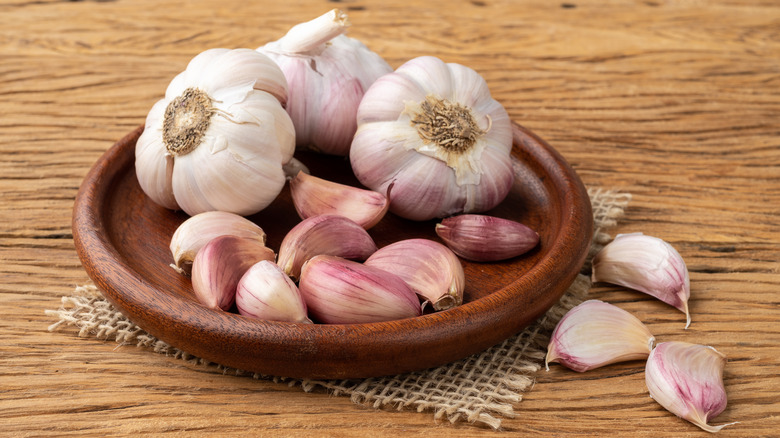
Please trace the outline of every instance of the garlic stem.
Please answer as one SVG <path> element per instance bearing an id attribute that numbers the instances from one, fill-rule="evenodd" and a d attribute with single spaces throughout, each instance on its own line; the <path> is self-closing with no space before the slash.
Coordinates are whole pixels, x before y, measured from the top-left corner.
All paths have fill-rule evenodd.
<path id="1" fill-rule="evenodd" d="M 310 21 L 298 24 L 291 28 L 286 35 L 279 40 L 281 49 L 284 53 L 293 54 L 304 54 L 312 51 L 341 34 L 343 34 L 350 25 L 347 14 L 338 9 L 334 9 Z"/>

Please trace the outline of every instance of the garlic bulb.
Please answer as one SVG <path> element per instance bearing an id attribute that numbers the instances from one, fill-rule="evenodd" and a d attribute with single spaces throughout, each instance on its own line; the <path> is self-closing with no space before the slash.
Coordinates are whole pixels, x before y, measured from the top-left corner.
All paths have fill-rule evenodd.
<path id="1" fill-rule="evenodd" d="M 281 68 L 289 84 L 289 96 L 286 108 L 292 119 L 295 127 L 297 145 L 308 147 L 327 154 L 347 156 L 356 127 L 355 115 L 364 93 L 377 78 L 393 70 L 379 55 L 369 50 L 361 41 L 343 35 L 350 23 L 346 14 L 336 8 L 315 19 L 295 26 L 281 39 L 267 44 L 257 50 L 273 59 Z"/>
<path id="2" fill-rule="evenodd" d="M 437 224 L 435 230 L 437 234 L 453 252 L 466 259 L 481 262 L 506 260 L 524 254 L 537 245 L 540 239 L 539 234 L 525 225 L 515 221 L 491 216 L 470 214 L 465 214 L 443 219 L 441 223 Z"/>
<path id="3" fill-rule="evenodd" d="M 299 290 L 291 279 L 272 261 L 263 260 L 250 267 L 239 281 L 236 292 L 236 305 L 240 314 L 258 319 L 304 323 L 311 323 L 307 316 L 307 309 Z"/>
<path id="4" fill-rule="evenodd" d="M 614 305 L 597 300 L 588 300 L 571 309 L 558 323 L 552 334 L 545 360 L 545 366 L 549 369 L 549 363 L 557 362 L 577 372 L 583 372 L 606 365 L 619 362 L 647 358 L 650 353 L 655 339 L 646 326 L 632 314 Z"/>
<path id="5" fill-rule="evenodd" d="M 648 389 L 652 398 L 667 410 L 709 432 L 717 432 L 724 427 L 736 423 L 730 423 L 717 426 L 708 425 L 708 421 L 723 412 L 727 405 L 727 397 L 722 376 L 726 360 L 725 355 L 711 347 L 683 342 L 664 342 L 657 345 L 648 358 L 645 371 L 645 378 Z"/>
<path id="6" fill-rule="evenodd" d="M 380 322 L 419 316 L 421 312 L 420 303 L 416 295 L 402 279 L 392 273 L 359 263 L 328 255 L 320 255 L 312 258 L 304 264 L 301 273 L 299 288 L 310 313 L 315 320 L 325 323 L 344 324 Z"/>
<path id="7" fill-rule="evenodd" d="M 266 234 L 259 226 L 244 217 L 231 213 L 219 211 L 209 211 L 190 217 L 179 226 L 173 235 L 170 244 L 170 249 L 174 259 L 175 267 L 180 269 L 188 275 L 191 271 L 193 261 L 199 250 L 211 240 L 219 236 L 228 235 L 256 239 L 260 244 L 265 245 L 266 239 Z"/>
<path id="8" fill-rule="evenodd" d="M 287 97 L 287 84 L 282 72 L 268 57 L 249 49 L 210 49 L 192 58 L 185 71 L 173 78 L 166 91 L 166 95 L 153 106 L 147 117 L 144 131 L 137 141 L 135 169 L 141 189 L 155 202 L 169 209 L 181 209 L 190 215 L 213 210 L 227 211 L 241 215 L 253 214 L 263 209 L 275 199 L 285 184 L 285 176 L 282 168 L 292 157 L 294 150 L 294 129 L 292 122 L 282 106 Z"/>
<path id="9" fill-rule="evenodd" d="M 350 150 L 350 158 L 353 171 L 362 184 L 377 192 L 385 193 L 389 185 L 394 183 L 390 199 L 390 211 L 407 219 L 424 220 L 466 212 L 483 212 L 499 204 L 508 194 L 514 179 L 510 155 L 512 144 L 511 122 L 503 106 L 492 98 L 485 80 L 472 69 L 458 64 L 444 62 L 437 58 L 425 56 L 410 60 L 395 71 L 378 79 L 365 94 L 357 113 L 358 128 Z"/>
<path id="10" fill-rule="evenodd" d="M 593 259 L 592 282 L 605 282 L 624 286 L 650 295 L 684 312 L 687 320 L 685 328 L 689 327 L 691 320 L 688 305 L 690 294 L 690 283 L 688 270 L 682 257 L 671 245 L 661 239 L 640 233 L 620 234 L 597 253 Z"/>

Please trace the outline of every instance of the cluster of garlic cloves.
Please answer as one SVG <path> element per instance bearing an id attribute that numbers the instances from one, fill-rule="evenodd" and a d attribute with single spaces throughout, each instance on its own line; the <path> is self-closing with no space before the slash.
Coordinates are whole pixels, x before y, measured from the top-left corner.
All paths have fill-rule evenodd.
<path id="1" fill-rule="evenodd" d="M 688 270 L 682 257 L 671 245 L 661 239 L 639 233 L 619 234 L 593 258 L 592 281 L 597 282 L 605 282 L 615 284 L 646 293 L 682 311 L 686 316 L 686 328 L 690 325 L 691 319 L 688 307 L 688 302 L 690 295 L 690 283 Z"/>
<path id="2" fill-rule="evenodd" d="M 571 309 L 560 321 L 552 334 L 545 360 L 546 367 L 553 362 L 557 362 L 577 372 L 583 372 L 613 363 L 648 358 L 655 339 L 646 326 L 630 313 L 614 305 L 598 300 L 588 300 Z"/>
<path id="3" fill-rule="evenodd" d="M 708 425 L 709 421 L 724 411 L 727 405 L 727 398 L 722 376 L 727 357 L 711 347 L 683 342 L 664 342 L 657 345 L 648 358 L 645 373 L 646 384 L 652 398 L 667 410 L 709 432 L 716 432 L 733 423 L 716 426 Z"/>
<path id="4" fill-rule="evenodd" d="M 453 252 L 465 259 L 482 262 L 506 260 L 524 254 L 536 246 L 540 239 L 539 234 L 525 225 L 515 221 L 486 215 L 466 214 L 443 219 L 435 228 L 437 234 Z"/>

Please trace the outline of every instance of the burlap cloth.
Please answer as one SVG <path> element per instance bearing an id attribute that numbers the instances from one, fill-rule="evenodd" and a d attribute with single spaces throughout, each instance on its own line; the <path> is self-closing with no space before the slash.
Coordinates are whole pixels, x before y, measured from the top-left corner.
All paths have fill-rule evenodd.
<path id="1" fill-rule="evenodd" d="M 77 287 L 71 295 L 62 297 L 62 307 L 57 310 L 47 310 L 46 314 L 58 319 L 47 330 L 53 331 L 65 326 L 76 326 L 79 336 L 115 341 L 123 345 L 134 345 L 176 358 L 199 363 L 216 371 L 286 383 L 308 392 L 320 388 L 338 396 L 349 396 L 354 403 L 381 408 L 414 409 L 419 412 L 433 412 L 435 420 L 446 419 L 453 423 L 461 421 L 483 424 L 496 429 L 500 427 L 502 417 L 515 417 L 514 407 L 533 386 L 535 373 L 542 367 L 550 334 L 561 317 L 570 309 L 583 301 L 591 285 L 589 274 L 591 257 L 611 239 L 602 229 L 615 225 L 630 200 L 629 194 L 599 189 L 589 189 L 589 194 L 593 208 L 595 231 L 591 249 L 581 272 L 559 302 L 542 317 L 520 333 L 489 349 L 461 360 L 432 369 L 389 377 L 371 378 L 360 380 L 299 380 L 260 375 L 227 368 L 190 355 L 152 336 L 128 319 L 103 298 L 98 289 L 92 283 Z"/>

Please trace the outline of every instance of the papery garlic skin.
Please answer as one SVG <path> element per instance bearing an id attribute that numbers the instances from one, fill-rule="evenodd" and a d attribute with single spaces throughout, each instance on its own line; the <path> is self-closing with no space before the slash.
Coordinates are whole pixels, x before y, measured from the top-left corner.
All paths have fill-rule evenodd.
<path id="1" fill-rule="evenodd" d="M 383 218 L 389 207 L 389 201 L 387 196 L 376 192 L 329 181 L 301 172 L 290 183 L 291 196 L 296 210 L 302 219 L 325 214 L 336 214 L 349 218 L 365 229 L 371 228 Z"/>
<path id="2" fill-rule="evenodd" d="M 263 246 L 266 242 L 266 234 L 258 225 L 243 217 L 232 213 L 219 211 L 210 211 L 198 214 L 187 219 L 177 228 L 173 235 L 169 246 L 173 257 L 175 266 L 187 273 L 191 272 L 193 261 L 199 250 L 212 239 L 225 235 L 255 239 Z"/>
<path id="3" fill-rule="evenodd" d="M 247 270 L 256 263 L 263 260 L 273 261 L 275 257 L 274 252 L 254 239 L 234 236 L 221 236 L 211 240 L 197 253 L 192 266 L 192 284 L 195 295 L 199 302 L 212 309 L 230 310 L 235 301 L 237 287 L 240 280 Z"/>
<path id="4" fill-rule="evenodd" d="M 598 300 L 588 300 L 571 309 L 558 323 L 552 334 L 544 364 L 549 371 L 549 363 L 557 362 L 577 372 L 583 372 L 614 363 L 647 358 L 651 351 L 655 339 L 646 326 L 630 313 L 614 305 Z"/>
<path id="5" fill-rule="evenodd" d="M 440 311 L 461 305 L 463 301 L 463 295 L 465 287 L 465 274 L 462 266 L 456 255 L 444 245 L 428 239 L 407 239 L 391 244 L 379 249 L 366 260 L 363 264 L 390 272 L 403 279 L 415 293 L 432 304 L 434 310 Z"/>
<path id="6" fill-rule="evenodd" d="M 287 100 L 287 85 L 282 71 L 267 57 L 251 49 L 209 49 L 192 59 L 185 70 L 171 81 L 164 97 L 153 106 L 147 117 L 144 131 L 137 141 L 135 169 L 141 189 L 156 203 L 170 209 L 183 210 L 191 216 L 206 211 L 221 210 L 243 215 L 253 214 L 263 209 L 277 197 L 286 182 L 282 166 L 291 160 L 294 150 L 294 126 L 281 104 Z"/>
<path id="7" fill-rule="evenodd" d="M 290 230 L 284 238 L 280 246 L 277 263 L 287 274 L 295 279 L 300 277 L 301 268 L 306 261 L 317 255 L 331 255 L 353 260 L 364 260 L 377 250 L 376 244 L 364 228 L 348 218 L 337 215 L 320 215 L 305 219 Z"/>
<path id="8" fill-rule="evenodd" d="M 312 318 L 319 322 L 337 324 L 347 324 L 381 322 L 418 316 L 422 313 L 420 303 L 416 295 L 402 279 L 389 272 L 359 263 L 332 256 L 322 255 L 314 257 L 305 263 L 301 272 L 299 288 Z"/>
<path id="9" fill-rule="evenodd" d="M 485 80 L 475 71 L 459 64 L 445 63 L 438 58 L 426 56 L 410 60 L 395 71 L 378 79 L 365 94 L 358 109 L 357 118 L 358 128 L 349 151 L 353 171 L 362 184 L 382 194 L 393 183 L 390 211 L 407 219 L 424 220 L 466 212 L 483 212 L 499 204 L 508 194 L 514 179 L 510 156 L 512 145 L 511 122 L 503 106 L 492 98 Z"/>
<path id="10" fill-rule="evenodd" d="M 664 342 L 657 345 L 648 358 L 645 373 L 646 384 L 652 398 L 667 410 L 709 432 L 716 432 L 732 423 L 716 426 L 709 425 L 708 421 L 723 412 L 727 405 L 727 397 L 722 377 L 726 359 L 725 355 L 711 347 L 683 342 Z"/>
<path id="11" fill-rule="evenodd" d="M 435 230 L 438 236 L 458 255 L 469 260 L 483 262 L 506 260 L 524 254 L 539 244 L 540 237 L 538 233 L 521 223 L 506 219 L 485 215 L 465 214 L 443 219 L 441 223 L 437 224 Z"/>
<path id="12" fill-rule="evenodd" d="M 690 294 L 690 282 L 688 270 L 682 256 L 671 245 L 659 238 L 638 233 L 620 234 L 603 248 L 593 259 L 592 282 L 604 282 L 624 286 L 650 295 L 684 312 L 687 320 L 685 328 L 689 327 L 691 320 L 688 305 Z"/>
<path id="13" fill-rule="evenodd" d="M 286 107 L 294 123 L 297 146 L 308 147 L 320 152 L 344 156 L 348 154 L 352 139 L 357 127 L 355 116 L 364 93 L 377 78 L 392 71 L 391 67 L 379 56 L 357 40 L 343 35 L 349 25 L 347 14 L 335 8 L 317 19 L 294 26 L 281 40 L 268 43 L 257 50 L 273 59 L 281 68 L 289 84 L 289 96 Z"/>
<path id="14" fill-rule="evenodd" d="M 299 323 L 312 323 L 307 316 L 307 309 L 302 297 L 295 283 L 272 261 L 263 260 L 250 267 L 242 277 L 237 285 L 236 304 L 238 311 L 242 315 L 265 320 L 294 322 Z"/>

